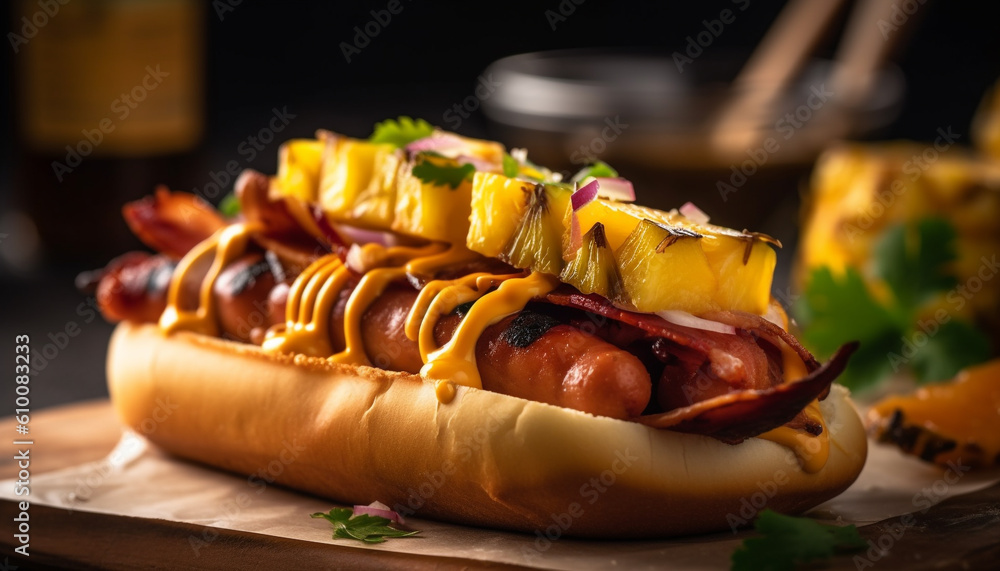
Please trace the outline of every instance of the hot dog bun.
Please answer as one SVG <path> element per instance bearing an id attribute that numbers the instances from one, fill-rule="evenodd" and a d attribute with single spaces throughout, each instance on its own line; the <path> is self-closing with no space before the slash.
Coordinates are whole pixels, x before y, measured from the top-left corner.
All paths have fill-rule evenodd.
<path id="1" fill-rule="evenodd" d="M 276 483 L 348 504 L 378 501 L 415 510 L 416 515 L 466 524 L 534 533 L 558 524 L 561 535 L 602 538 L 657 537 L 721 530 L 746 517 L 746 504 L 791 513 L 803 511 L 842 492 L 859 474 L 867 451 L 864 429 L 844 389 L 836 385 L 821 406 L 830 436 L 830 458 L 820 472 L 804 473 L 788 448 L 754 437 L 735 447 L 704 436 L 671 432 L 463 386 L 450 404 L 441 404 L 435 396 L 434 384 L 409 374 L 331 363 L 323 359 L 263 353 L 258 347 L 184 332 L 165 337 L 157 326 L 121 323 L 114 332 L 108 358 L 109 389 L 122 421 L 174 455 L 242 474 L 275 479 Z"/>

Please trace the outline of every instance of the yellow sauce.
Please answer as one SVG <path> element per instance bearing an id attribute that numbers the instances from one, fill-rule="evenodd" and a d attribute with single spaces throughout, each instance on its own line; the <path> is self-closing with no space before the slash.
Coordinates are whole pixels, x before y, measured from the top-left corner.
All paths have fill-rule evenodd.
<path id="1" fill-rule="evenodd" d="M 439 269 L 459 264 L 472 262 L 481 257 L 480 255 L 469 250 L 462 245 L 453 245 L 448 246 L 446 250 L 437 254 L 427 255 L 420 257 L 415 257 L 406 263 L 405 269 L 408 274 L 420 276 L 432 275 Z"/>
<path id="2" fill-rule="evenodd" d="M 809 473 L 816 473 L 824 467 L 829 457 L 829 436 L 827 427 L 820 411 L 818 401 L 813 401 L 803 410 L 809 420 L 822 426 L 822 432 L 817 437 L 807 432 L 786 426 L 778 427 L 756 437 L 773 442 L 790 449 L 795 453 L 803 470 Z"/>
<path id="3" fill-rule="evenodd" d="M 333 253 L 318 259 L 303 271 L 291 285 L 286 310 L 286 324 L 269 329 L 262 347 L 264 351 L 326 356 L 336 362 L 369 365 L 359 325 L 365 311 L 390 283 L 407 275 L 431 275 L 442 268 L 474 260 L 477 255 L 463 248 L 437 243 L 421 247 L 384 247 L 375 243 L 361 246 L 360 258 L 366 272 L 350 296 L 345 309 L 345 350 L 333 356 L 328 324 L 334 305 L 350 276 L 347 266 Z M 500 275 L 476 272 L 456 279 L 431 281 L 422 289 L 407 318 L 404 331 L 409 338 L 418 340 L 423 364 L 421 375 L 435 382 L 435 395 L 441 403 L 451 402 L 456 394 L 455 384 L 483 388 L 475 357 L 475 347 L 485 328 L 522 309 L 531 299 L 545 295 L 559 284 L 558 278 L 537 272 Z M 222 269 L 245 251 L 249 234 L 258 228 L 249 224 L 235 224 L 221 230 L 191 250 L 178 265 L 168 290 L 167 307 L 160 319 L 160 327 L 167 333 L 183 329 L 217 337 L 219 331 L 212 289 Z M 810 419 L 823 425 L 823 433 L 818 437 L 787 427 L 779 427 L 757 437 L 794 449 L 805 471 L 816 472 L 826 464 L 829 448 L 829 436 L 815 400 L 805 410 Z M 183 282 L 194 266 L 215 255 L 200 288 L 197 308 L 193 311 L 179 309 Z M 432 333 L 439 317 L 470 301 L 476 301 L 447 344 L 438 349 Z M 781 347 L 787 380 L 791 381 L 806 376 L 805 366 L 789 347 Z"/>
<path id="4" fill-rule="evenodd" d="M 159 322 L 160 329 L 167 334 L 183 330 L 211 336 L 219 336 L 219 327 L 213 292 L 214 284 L 225 267 L 245 252 L 250 233 L 259 228 L 253 224 L 242 223 L 228 226 L 219 230 L 211 237 L 198 244 L 182 258 L 173 274 L 167 295 L 167 304 Z M 193 310 L 181 309 L 181 297 L 184 281 L 194 266 L 207 260 L 210 256 L 214 256 L 209 269 L 200 286 L 197 307 Z"/>
<path id="5" fill-rule="evenodd" d="M 361 334 L 361 321 L 365 312 L 389 284 L 407 275 L 432 275 L 439 269 L 474 260 L 477 255 L 464 248 L 436 243 L 420 247 L 386 247 L 376 244 L 361 245 L 357 261 L 366 271 L 346 302 L 344 322 L 345 349 L 334 355 L 329 334 L 329 320 L 333 307 L 349 278 L 349 271 L 337 256 L 330 254 L 316 261 L 298 276 L 290 288 L 286 311 L 286 324 L 273 327 L 267 332 L 262 348 L 268 352 L 302 353 L 307 355 L 327 357 L 334 362 L 362 365 L 370 365 Z M 431 332 L 437 317 L 429 327 Z"/>
<path id="6" fill-rule="evenodd" d="M 331 361 L 348 364 L 363 365 L 370 365 L 365 349 L 361 332 L 361 318 L 368 308 L 390 283 L 406 275 L 406 271 L 402 268 L 381 268 L 371 270 L 365 274 L 351 294 L 346 305 L 344 321 L 345 331 L 345 350 L 329 357 Z"/>
<path id="7" fill-rule="evenodd" d="M 482 388 L 481 380 L 476 363 L 475 348 L 477 341 L 487 327 L 505 317 L 522 309 L 532 298 L 544 295 L 556 287 L 559 282 L 555 277 L 533 271 L 528 277 L 506 280 L 495 290 L 481 297 L 479 302 L 473 305 L 449 342 L 440 349 L 429 354 L 427 362 L 420 371 L 421 375 L 427 378 L 454 383 L 477 388 Z M 437 393 L 439 398 L 453 393 L 439 389 Z"/>
<path id="8" fill-rule="evenodd" d="M 449 280 L 435 280 L 425 285 L 411 309 L 405 324 L 405 333 L 409 339 L 418 341 L 421 357 L 424 363 L 428 362 L 429 354 L 438 349 L 434 337 L 434 329 L 439 317 L 452 311 L 461 304 L 477 300 L 488 292 L 490 288 L 495 287 L 506 280 L 523 276 L 521 273 L 502 275 L 483 273 L 473 273 L 457 279 Z"/>
<path id="9" fill-rule="evenodd" d="M 329 319 L 338 295 L 345 285 L 350 274 L 339 258 L 332 253 L 315 261 L 302 272 L 291 286 L 286 305 L 286 324 L 270 328 L 261 347 L 266 352 L 300 353 L 318 357 L 326 357 L 333 352 L 329 335 Z"/>

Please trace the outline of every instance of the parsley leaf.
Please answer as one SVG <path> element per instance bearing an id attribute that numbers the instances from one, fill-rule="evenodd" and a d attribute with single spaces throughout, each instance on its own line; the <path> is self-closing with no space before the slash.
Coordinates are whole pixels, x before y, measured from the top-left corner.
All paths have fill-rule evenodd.
<path id="1" fill-rule="evenodd" d="M 591 165 L 583 168 L 572 177 L 571 182 L 578 182 L 590 177 L 608 177 L 613 178 L 619 176 L 617 171 L 605 162 L 599 160 Z"/>
<path id="2" fill-rule="evenodd" d="M 509 178 L 513 178 L 517 176 L 520 170 L 520 165 L 517 160 L 505 152 L 503 155 L 502 161 L 503 175 Z"/>
<path id="3" fill-rule="evenodd" d="M 405 116 L 400 116 L 396 120 L 388 119 L 375 125 L 373 133 L 369 139 L 370 143 L 385 143 L 392 144 L 398 147 L 403 147 L 412 142 L 430 136 L 434 131 L 434 127 L 422 119 L 415 119 Z"/>
<path id="4" fill-rule="evenodd" d="M 966 367 L 986 361 L 990 356 L 990 344 L 984 334 L 967 322 L 956 320 L 951 320 L 940 325 L 940 329 L 936 333 L 925 332 L 927 336 L 926 344 L 918 348 L 909 364 L 919 379 L 926 381 L 941 381 L 951 379 L 960 371 Z M 912 338 L 914 344 L 923 339 L 914 331 Z"/>
<path id="5" fill-rule="evenodd" d="M 949 264 L 957 258 L 955 245 L 956 231 L 947 220 L 930 218 L 918 221 L 915 225 L 898 225 L 887 229 L 877 245 L 874 252 L 876 274 L 886 282 L 893 292 L 898 305 L 904 308 L 916 308 L 939 292 L 947 290 L 957 285 L 957 280 L 950 272 Z"/>
<path id="6" fill-rule="evenodd" d="M 929 318 L 925 308 L 958 283 L 950 269 L 957 256 L 955 245 L 956 231 L 947 221 L 932 218 L 888 228 L 874 248 L 872 259 L 874 274 L 883 281 L 887 289 L 887 299 L 882 301 L 873 296 L 861 274 L 855 268 L 848 268 L 842 277 L 836 278 L 827 266 L 812 270 L 803 298 L 796 306 L 796 313 L 803 326 L 802 340 L 822 358 L 830 357 L 841 343 L 860 339 L 861 347 L 852 358 L 839 382 L 855 390 L 874 384 L 903 367 L 909 368 L 920 382 L 945 380 L 952 377 L 963 368 L 986 360 L 989 355 L 989 341 L 981 331 L 940 308 Z"/>
<path id="7" fill-rule="evenodd" d="M 234 192 L 231 192 L 224 197 L 220 202 L 218 208 L 219 212 L 228 218 L 235 218 L 241 211 L 241 205 L 238 198 Z"/>
<path id="8" fill-rule="evenodd" d="M 333 508 L 327 513 L 320 512 L 311 514 L 311 518 L 322 518 L 331 523 L 334 529 L 333 539 L 352 539 L 368 543 L 384 543 L 386 538 L 409 537 L 416 535 L 420 531 L 404 531 L 389 527 L 390 519 L 365 514 L 353 516 L 353 510 L 349 508 Z"/>
<path id="9" fill-rule="evenodd" d="M 824 266 L 813 270 L 809 279 L 809 285 L 800 301 L 797 313 L 802 322 L 808 325 L 803 334 L 803 338 L 816 352 L 825 357 L 832 355 L 843 343 L 854 339 L 867 340 L 880 337 L 887 333 L 895 334 L 898 328 L 894 317 L 872 297 L 861 275 L 853 268 L 848 268 L 841 280 L 834 276 L 830 268 Z"/>
<path id="10" fill-rule="evenodd" d="M 412 174 L 424 182 L 440 186 L 449 185 L 453 191 L 466 180 L 471 180 L 475 172 L 475 166 L 468 163 L 458 166 L 440 164 L 436 164 L 428 160 L 424 160 L 412 168 Z"/>
<path id="11" fill-rule="evenodd" d="M 822 524 L 809 518 L 785 516 L 767 509 L 761 512 L 755 523 L 755 528 L 763 536 L 746 539 L 731 557 L 732 571 L 758 570 L 791 571 L 798 565 L 831 557 L 838 553 L 857 551 L 868 547 L 867 543 L 862 539 L 854 525 L 841 527 Z"/>

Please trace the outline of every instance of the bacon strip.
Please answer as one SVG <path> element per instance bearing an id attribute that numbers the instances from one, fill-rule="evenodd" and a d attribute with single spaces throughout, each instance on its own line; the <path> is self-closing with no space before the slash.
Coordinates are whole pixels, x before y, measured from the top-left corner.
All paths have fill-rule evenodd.
<path id="1" fill-rule="evenodd" d="M 694 329 L 674 324 L 654 314 L 638 313 L 621 309 L 615 306 L 607 299 L 597 294 L 582 294 L 568 287 L 560 287 L 547 295 L 545 299 L 555 304 L 580 309 L 637 327 L 651 337 L 661 337 L 707 355 L 734 336 Z M 821 365 L 791 334 L 763 318 L 752 314 L 732 312 L 718 312 L 704 317 L 725 323 L 764 339 L 777 347 L 783 342 L 793 349 L 801 357 L 810 373 Z"/>
<path id="2" fill-rule="evenodd" d="M 192 248 L 226 225 L 226 221 L 220 216 L 216 210 L 194 194 L 179 192 L 170 192 L 166 187 L 160 186 L 154 195 L 126 204 L 122 210 L 124 218 L 132 232 L 147 246 L 176 260 L 180 259 Z"/>
<path id="3" fill-rule="evenodd" d="M 759 316 L 735 312 L 719 312 L 705 317 L 735 326 L 738 330 L 738 335 L 727 335 L 680 326 L 669 322 L 655 315 L 632 312 L 615 307 L 609 300 L 595 294 L 585 295 L 566 288 L 560 288 L 545 297 L 553 304 L 585 310 L 638 328 L 649 338 L 664 339 L 677 346 L 672 348 L 661 343 L 658 348 L 676 356 L 684 369 L 693 374 L 707 361 L 712 373 L 733 385 L 734 391 L 662 413 L 639 416 L 630 420 L 654 427 L 707 435 L 729 443 L 738 443 L 747 438 L 788 423 L 812 400 L 825 397 L 832 382 L 845 369 L 849 356 L 857 347 L 856 343 L 845 345 L 825 365 L 821 365 L 791 334 Z M 801 357 L 810 374 L 796 382 L 785 383 L 779 367 L 760 367 L 758 338 L 778 348 L 783 342 Z"/>
<path id="4" fill-rule="evenodd" d="M 833 381 L 845 369 L 849 356 L 858 348 L 858 342 L 843 345 L 832 358 L 804 378 L 794 382 L 781 384 L 768 389 L 742 391 L 709 399 L 689 406 L 664 413 L 637 417 L 630 420 L 656 428 L 668 428 L 675 431 L 707 435 L 731 444 L 737 444 L 748 438 L 768 431 L 788 423 L 808 404 L 818 398 L 825 398 Z"/>

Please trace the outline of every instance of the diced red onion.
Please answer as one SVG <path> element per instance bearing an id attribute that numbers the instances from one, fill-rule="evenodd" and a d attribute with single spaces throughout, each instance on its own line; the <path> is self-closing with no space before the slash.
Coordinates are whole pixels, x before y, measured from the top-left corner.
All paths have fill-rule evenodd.
<path id="1" fill-rule="evenodd" d="M 736 328 L 730 325 L 697 317 L 687 312 L 679 310 L 666 310 L 656 312 L 656 314 L 671 323 L 682 326 L 697 329 L 727 334 L 736 334 Z"/>
<path id="2" fill-rule="evenodd" d="M 600 188 L 600 184 L 596 178 L 588 183 L 576 190 L 571 196 L 572 207 L 574 212 L 578 211 L 582 207 L 596 199 L 599 193 Z"/>
<path id="3" fill-rule="evenodd" d="M 635 194 L 633 186 L 631 182 L 623 178 L 599 177 L 594 180 L 599 182 L 599 196 L 623 202 L 635 202 Z"/>
<path id="4" fill-rule="evenodd" d="M 355 505 L 353 511 L 353 516 L 364 515 L 368 515 L 385 518 L 399 524 L 405 524 L 404 518 L 398 513 L 392 510 L 386 505 L 376 501 L 367 506 Z"/>
<path id="5" fill-rule="evenodd" d="M 710 219 L 708 215 L 694 204 L 691 202 L 686 202 L 679 210 L 682 215 L 694 222 L 698 224 L 708 224 Z"/>

